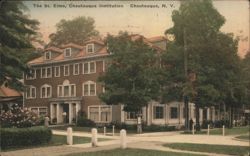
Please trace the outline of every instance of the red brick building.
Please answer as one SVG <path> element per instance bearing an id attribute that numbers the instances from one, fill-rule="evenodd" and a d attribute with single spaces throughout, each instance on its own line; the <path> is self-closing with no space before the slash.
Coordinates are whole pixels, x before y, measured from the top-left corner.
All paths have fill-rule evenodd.
<path id="1" fill-rule="evenodd" d="M 103 84 L 98 83 L 98 77 L 105 72 L 110 55 L 103 40 L 91 39 L 81 45 L 77 45 L 73 43 L 68 44 L 57 47 L 50 47 L 44 50 L 42 56 L 31 61 L 27 64 L 32 68 L 32 77 L 26 76 L 25 75 L 24 82 L 26 86 L 25 101 L 24 100 L 25 106 L 41 115 L 48 114 L 52 121 L 56 121 L 56 123 L 62 123 L 65 113 L 68 124 L 76 121 L 78 112 L 81 111 L 87 114 L 88 118 L 98 123 L 108 123 L 112 121 L 124 122 L 130 124 L 136 123 L 135 113 L 127 113 L 122 110 L 122 105 L 116 106 L 110 106 L 106 105 L 98 98 L 98 94 L 105 91 Z M 142 108 L 143 120 L 149 124 L 184 124 L 183 115 L 183 103 L 165 104 L 160 104 L 156 102 L 151 102 L 147 108 Z M 156 37 L 148 39 L 140 35 L 131 35 L 132 41 L 141 38 L 150 46 L 160 51 L 166 50 L 167 42 L 166 37 Z M 191 111 L 190 115 L 194 115 Z"/>

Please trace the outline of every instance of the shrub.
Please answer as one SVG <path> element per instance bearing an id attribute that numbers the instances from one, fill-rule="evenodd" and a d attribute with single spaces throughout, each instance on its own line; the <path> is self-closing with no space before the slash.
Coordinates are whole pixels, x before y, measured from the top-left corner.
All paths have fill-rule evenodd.
<path id="1" fill-rule="evenodd" d="M 95 122 L 89 119 L 87 119 L 87 117 L 85 113 L 84 112 L 80 112 L 79 114 L 78 112 L 77 126 L 84 127 L 95 127 L 96 126 Z"/>
<path id="2" fill-rule="evenodd" d="M 84 117 L 79 117 L 77 122 L 77 126 L 84 127 L 92 127 L 96 126 L 95 122 L 91 120 Z"/>
<path id="3" fill-rule="evenodd" d="M 152 125 L 148 126 L 144 124 L 143 125 L 142 131 L 147 132 L 157 132 L 168 131 L 172 131 L 176 130 L 175 126 L 161 125 Z M 119 129 L 134 130 L 137 130 L 137 126 L 136 124 L 130 125 L 123 123 L 115 122 L 113 122 L 107 127 L 112 128 L 112 125 L 115 125 L 116 128 Z"/>
<path id="4" fill-rule="evenodd" d="M 154 132 L 159 132 L 168 131 L 172 131 L 176 130 L 175 126 L 161 125 L 163 126 L 159 125 L 151 125 L 149 126 L 145 126 L 143 127 L 143 131 Z"/>
<path id="5" fill-rule="evenodd" d="M 222 127 L 224 124 L 226 128 L 229 128 L 230 123 L 229 120 L 218 120 L 214 122 L 214 127 L 218 128 L 222 128 Z"/>
<path id="6" fill-rule="evenodd" d="M 51 140 L 52 134 L 51 130 L 45 127 L 41 126 L 35 126 L 37 127 L 23 128 L 2 128 L 0 129 L 1 137 L 1 145 L 2 149 L 6 149 L 14 147 L 20 147 L 27 146 L 38 145 L 47 143 Z"/>
<path id="7" fill-rule="evenodd" d="M 209 120 L 203 120 L 201 128 L 202 126 L 203 129 L 207 129 L 208 128 L 208 124 L 209 124 L 211 129 L 212 127 L 213 129 L 214 125 L 213 121 Z"/>
<path id="8" fill-rule="evenodd" d="M 26 108 L 22 109 L 22 108 L 16 105 L 10 110 L 6 112 L 5 111 L 0 114 L 0 118 L 1 126 L 5 128 L 9 128 L 14 127 L 21 128 L 35 126 L 41 124 L 41 121 L 39 117 L 35 113 L 31 111 Z"/>

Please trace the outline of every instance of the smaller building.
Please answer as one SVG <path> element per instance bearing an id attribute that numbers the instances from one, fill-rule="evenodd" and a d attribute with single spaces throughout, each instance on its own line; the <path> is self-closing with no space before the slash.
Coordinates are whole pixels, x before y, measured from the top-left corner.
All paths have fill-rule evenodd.
<path id="1" fill-rule="evenodd" d="M 7 84 L 8 83 L 4 83 L 0 88 L 0 110 L 3 111 L 3 110 L 6 111 L 10 109 L 13 105 L 18 104 L 21 108 L 23 105 L 23 96 L 22 92 L 18 91 L 14 89 L 9 88 Z"/>

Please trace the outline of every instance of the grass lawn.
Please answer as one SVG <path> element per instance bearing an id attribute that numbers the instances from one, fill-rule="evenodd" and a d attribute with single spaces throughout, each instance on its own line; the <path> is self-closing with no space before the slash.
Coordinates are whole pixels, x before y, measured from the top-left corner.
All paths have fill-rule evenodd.
<path id="1" fill-rule="evenodd" d="M 238 139 L 247 140 L 245 141 L 250 141 L 250 136 L 248 135 L 242 135 L 235 137 Z"/>
<path id="2" fill-rule="evenodd" d="M 168 152 L 152 150 L 138 149 L 124 149 L 126 150 L 119 149 L 116 149 L 112 150 L 102 151 L 94 152 L 82 153 L 66 155 L 69 156 L 200 156 L 202 155 L 190 154 L 184 153 Z"/>
<path id="3" fill-rule="evenodd" d="M 67 144 L 67 137 L 63 135 L 53 135 L 50 143 L 48 144 L 53 145 L 60 145 Z M 73 136 L 73 144 L 77 144 L 90 143 L 91 139 L 90 137 L 85 137 Z M 98 138 L 98 141 L 104 141 L 109 140 L 111 139 L 102 138 Z"/>
<path id="4" fill-rule="evenodd" d="M 92 128 L 97 128 L 95 127 L 83 127 L 71 126 L 74 132 L 75 131 L 88 132 L 90 133 Z M 51 127 L 52 130 L 64 130 L 66 131 L 69 126 L 62 126 L 58 127 Z M 103 133 L 104 129 L 103 127 L 98 127 L 97 129 L 98 133 Z M 106 128 L 106 133 L 112 133 L 112 128 Z M 127 133 L 136 133 L 136 129 L 134 130 L 127 130 Z M 120 133 L 120 129 L 115 129 L 115 133 Z"/>
<path id="5" fill-rule="evenodd" d="M 77 131 L 88 132 L 90 133 L 92 128 L 96 128 L 96 127 L 84 127 L 70 126 L 72 127 L 73 131 Z M 69 126 L 62 126 L 58 127 L 53 127 L 50 129 L 55 130 L 67 130 L 68 127 L 71 127 Z M 105 128 L 97 128 L 98 131 L 98 133 L 103 133 L 104 129 Z M 108 128 L 106 128 L 106 132 L 108 133 L 112 133 L 112 129 Z M 120 131 L 116 129 L 115 132 L 116 132 Z"/>
<path id="6" fill-rule="evenodd" d="M 249 128 L 250 127 L 245 126 L 247 127 L 239 127 L 229 128 L 225 128 L 225 135 L 239 135 L 246 134 L 250 131 Z M 214 129 L 210 129 L 210 135 L 222 135 L 222 128 L 216 128 Z M 203 129 L 199 132 L 195 132 L 195 134 L 207 134 L 207 129 Z M 186 133 L 181 133 L 184 134 L 192 134 L 192 132 L 184 132 Z"/>
<path id="7" fill-rule="evenodd" d="M 174 143 L 170 144 L 166 144 L 163 146 L 175 149 L 191 151 L 203 152 L 212 153 L 222 154 L 231 155 L 246 155 L 250 150 L 248 146 L 240 146 L 222 145 L 217 145 L 201 144 L 183 143 Z"/>

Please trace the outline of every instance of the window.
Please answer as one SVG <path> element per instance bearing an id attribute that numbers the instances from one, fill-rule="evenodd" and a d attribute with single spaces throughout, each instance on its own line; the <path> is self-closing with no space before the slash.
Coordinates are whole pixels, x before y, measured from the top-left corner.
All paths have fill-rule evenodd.
<path id="1" fill-rule="evenodd" d="M 52 68 L 50 67 L 43 67 L 45 68 L 41 68 L 41 78 L 51 78 L 52 76 Z"/>
<path id="2" fill-rule="evenodd" d="M 64 76 L 69 76 L 70 71 L 69 68 L 70 70 L 69 66 L 70 65 L 65 65 L 64 68 Z"/>
<path id="3" fill-rule="evenodd" d="M 153 109 L 154 115 L 154 119 L 163 119 L 163 113 L 164 107 L 162 106 L 154 106 Z"/>
<path id="4" fill-rule="evenodd" d="M 46 116 L 47 114 L 47 108 L 45 107 L 33 107 L 32 106 L 31 111 L 35 113 L 39 116 Z"/>
<path id="5" fill-rule="evenodd" d="M 66 57 L 70 57 L 71 55 L 71 48 L 66 48 L 64 51 L 64 56 Z"/>
<path id="6" fill-rule="evenodd" d="M 55 66 L 54 69 L 54 76 L 56 77 L 60 77 L 60 66 Z"/>
<path id="7" fill-rule="evenodd" d="M 96 94 L 96 83 L 91 81 L 89 81 L 84 83 L 83 84 L 83 96 L 95 96 Z"/>
<path id="8" fill-rule="evenodd" d="M 28 86 L 26 92 L 26 98 L 29 99 L 36 98 L 36 88 L 33 86 Z"/>
<path id="9" fill-rule="evenodd" d="M 111 115 L 112 111 L 111 106 L 101 105 L 97 106 L 89 106 L 89 110 L 88 108 L 89 112 L 88 114 L 89 119 L 96 122 L 100 122 L 104 123 L 111 122 L 112 118 L 112 113 Z"/>
<path id="10" fill-rule="evenodd" d="M 72 97 L 76 96 L 76 88 L 75 84 L 70 84 L 68 80 L 65 80 L 63 84 L 64 85 L 58 85 L 58 97 Z"/>
<path id="11" fill-rule="evenodd" d="M 83 63 L 83 74 L 89 74 L 97 72 L 96 71 L 96 62 L 85 62 L 87 63 Z"/>
<path id="12" fill-rule="evenodd" d="M 95 62 L 90 62 L 89 65 L 89 73 L 95 73 Z"/>
<path id="13" fill-rule="evenodd" d="M 137 119 L 136 112 L 127 112 L 127 118 L 128 120 L 132 120 Z"/>
<path id="14" fill-rule="evenodd" d="M 45 60 L 50 60 L 51 58 L 51 52 L 49 51 L 47 52 L 45 52 Z"/>
<path id="15" fill-rule="evenodd" d="M 79 63 L 75 63 L 77 64 L 74 64 L 73 69 L 73 74 L 75 75 L 79 75 Z"/>
<path id="16" fill-rule="evenodd" d="M 99 107 L 90 107 L 89 110 L 89 119 L 93 121 L 98 122 L 99 120 Z"/>
<path id="17" fill-rule="evenodd" d="M 178 114 L 178 110 L 177 107 L 171 107 L 170 110 L 171 111 L 170 114 L 171 119 L 177 119 Z"/>
<path id="18" fill-rule="evenodd" d="M 30 73 L 26 74 L 26 79 L 29 80 L 36 79 L 36 70 L 34 69 L 29 70 L 29 72 Z"/>
<path id="19" fill-rule="evenodd" d="M 49 85 L 46 84 L 42 86 L 41 89 L 41 96 L 39 97 L 44 98 L 48 98 L 52 97 L 52 87 Z"/>
<path id="20" fill-rule="evenodd" d="M 101 110 L 100 114 L 101 112 L 101 116 L 100 119 L 101 117 L 101 122 L 107 122 L 111 121 L 111 111 L 110 107 L 101 107 L 100 110 L 101 108 L 100 112 Z"/>
<path id="21" fill-rule="evenodd" d="M 94 51 L 94 44 L 87 44 L 86 49 L 87 53 L 93 53 Z"/>

